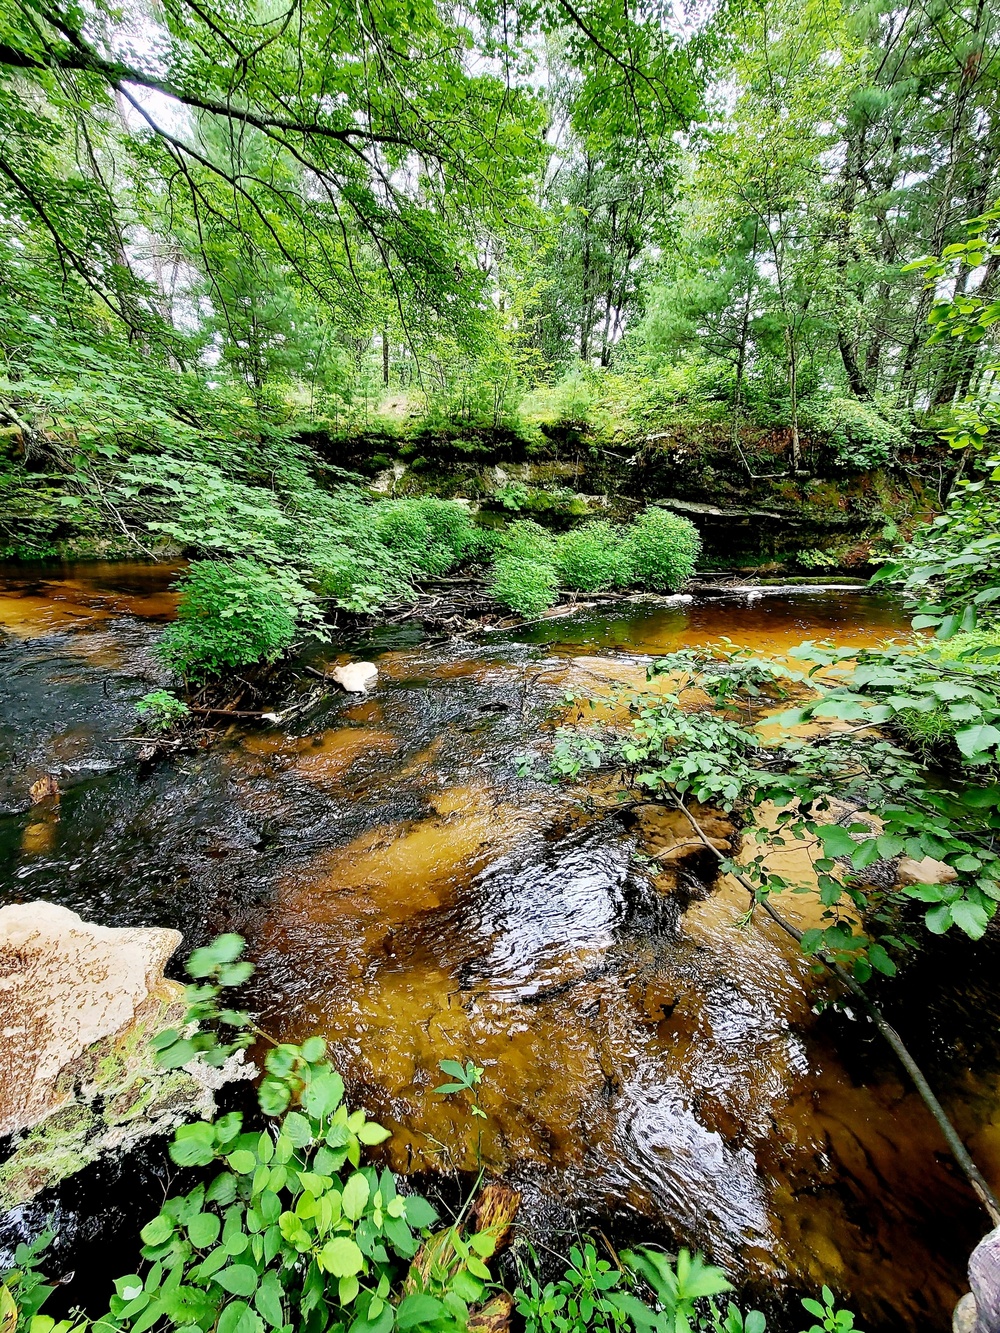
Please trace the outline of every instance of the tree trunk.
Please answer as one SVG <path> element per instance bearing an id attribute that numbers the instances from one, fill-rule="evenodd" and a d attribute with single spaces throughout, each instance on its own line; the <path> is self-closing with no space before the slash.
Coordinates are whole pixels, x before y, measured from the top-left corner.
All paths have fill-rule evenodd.
<path id="1" fill-rule="evenodd" d="M 383 384 L 385 388 L 389 388 L 390 378 L 390 347 L 388 331 L 383 329 L 382 338 L 382 368 Z"/>
<path id="2" fill-rule="evenodd" d="M 589 363 L 590 355 L 590 339 L 592 323 L 591 264 L 590 192 L 592 164 L 588 153 L 586 160 L 584 222 L 582 257 L 582 293 L 580 319 L 580 360 Z"/>
<path id="3" fill-rule="evenodd" d="M 787 325 L 785 331 L 789 362 L 789 382 L 792 438 L 791 443 L 791 458 L 793 472 L 801 472 L 801 446 L 799 428 L 797 390 L 797 350 L 793 330 Z"/>
<path id="4" fill-rule="evenodd" d="M 980 75 L 982 51 L 972 50 L 963 59 L 950 127 L 948 161 L 940 193 L 930 240 L 930 254 L 940 255 L 945 245 L 953 211 L 955 181 L 960 157 L 960 146 L 964 135 L 967 106 Z M 917 386 L 917 365 L 919 352 L 926 340 L 926 326 L 934 296 L 933 289 L 925 286 L 921 290 L 917 305 L 911 334 L 902 363 L 897 398 L 897 407 L 913 407 Z M 972 36 L 979 36 L 986 0 L 979 0 Z"/>
<path id="5" fill-rule="evenodd" d="M 845 157 L 840 194 L 836 270 L 837 277 L 836 290 L 840 296 L 847 292 L 847 269 L 850 257 L 851 220 L 855 210 L 859 178 L 861 143 L 849 129 L 847 136 Z M 844 312 L 837 310 L 837 331 L 838 345 L 851 392 L 860 399 L 867 399 L 870 394 L 857 360 L 856 347 L 844 327 Z"/>

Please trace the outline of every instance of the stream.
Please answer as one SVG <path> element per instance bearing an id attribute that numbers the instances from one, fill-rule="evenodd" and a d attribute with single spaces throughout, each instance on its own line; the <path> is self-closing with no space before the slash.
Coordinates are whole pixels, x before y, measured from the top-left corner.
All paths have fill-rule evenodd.
<path id="1" fill-rule="evenodd" d="M 134 702 L 161 678 L 150 648 L 177 606 L 169 567 L 95 565 L 6 567 L 0 581 L 0 903 L 47 898 L 102 924 L 175 926 L 193 947 L 225 929 L 245 934 L 258 970 L 251 999 L 264 1028 L 281 1038 L 323 1033 L 354 1097 L 394 1130 L 387 1157 L 401 1171 L 501 1171 L 523 1191 L 522 1218 L 545 1234 L 596 1226 L 616 1243 L 650 1240 L 701 1247 L 786 1330 L 806 1325 L 796 1299 L 829 1282 L 872 1331 L 947 1329 L 968 1254 L 988 1225 L 922 1104 L 864 1021 L 815 1004 L 827 992 L 793 943 L 768 921 L 740 928 L 746 896 L 691 857 L 656 879 L 636 854 L 678 841 L 666 810 L 638 817 L 603 801 L 588 812 L 572 794 L 517 775 L 517 757 L 540 745 L 563 696 L 642 682 L 650 655 L 728 639 L 773 655 L 809 637 L 863 646 L 907 627 L 894 601 L 860 591 L 767 591 L 586 611 L 512 632 L 440 643 L 405 625 L 312 655 L 316 666 L 363 655 L 379 665 L 378 687 L 366 698 L 332 695 L 286 726 L 236 724 L 209 749 L 139 767 L 133 742 Z M 935 940 L 878 994 L 993 1183 L 1000 1184 L 1000 951 L 993 931 L 980 944 Z M 463 1099 L 434 1097 L 441 1058 L 482 1065 L 484 1121 L 473 1120 Z M 59 780 L 58 807 L 31 807 L 28 787 L 47 772 Z"/>

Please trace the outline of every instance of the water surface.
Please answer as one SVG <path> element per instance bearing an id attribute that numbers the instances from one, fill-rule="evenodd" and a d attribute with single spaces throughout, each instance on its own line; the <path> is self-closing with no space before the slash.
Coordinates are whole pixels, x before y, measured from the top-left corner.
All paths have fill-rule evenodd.
<path id="1" fill-rule="evenodd" d="M 778 1307 L 825 1282 L 839 1289 L 870 1329 L 946 1329 L 968 1251 L 986 1225 L 921 1104 L 862 1023 L 812 1010 L 824 993 L 794 945 L 768 924 L 739 928 L 744 899 L 727 883 L 707 888 L 704 858 L 680 858 L 673 874 L 654 880 L 633 853 L 670 847 L 680 834 L 665 814 L 582 807 L 570 794 L 516 776 L 516 757 L 542 741 L 565 690 L 604 692 L 611 680 L 641 683 L 650 654 L 722 640 L 778 653 L 807 638 L 866 645 L 906 627 L 893 601 L 853 591 L 707 599 L 667 606 L 630 605 L 449 645 L 424 642 L 417 630 L 380 631 L 363 647 L 381 667 L 378 689 L 364 700 L 330 696 L 285 728 L 235 725 L 209 749 L 144 768 L 135 761 L 133 702 L 159 677 L 151 646 L 174 605 L 170 571 L 132 566 L 16 569 L 0 587 L 0 662 L 6 698 L 0 719 L 2 902 L 48 897 L 103 923 L 175 925 L 193 945 L 226 928 L 246 934 L 259 968 L 254 994 L 264 1024 L 279 1037 L 323 1032 L 354 1092 L 396 1131 L 388 1151 L 399 1169 L 503 1171 L 524 1189 L 524 1220 L 547 1229 L 595 1224 L 616 1240 L 651 1238 L 703 1247 L 762 1301 Z M 885 1003 L 926 1066 L 987 1172 L 1000 1184 L 996 948 L 943 941 L 885 990 Z M 440 1058 L 472 1059 L 484 1069 L 482 1123 L 459 1100 L 434 1097 Z M 56 775 L 62 792 L 58 806 L 31 807 L 27 789 L 43 772 Z"/>

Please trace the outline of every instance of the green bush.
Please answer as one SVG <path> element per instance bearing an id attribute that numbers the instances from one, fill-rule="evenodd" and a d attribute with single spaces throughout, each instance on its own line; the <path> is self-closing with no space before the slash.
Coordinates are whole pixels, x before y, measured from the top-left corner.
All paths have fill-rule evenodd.
<path id="1" fill-rule="evenodd" d="M 598 592 L 616 585 L 625 585 L 631 581 L 632 571 L 623 534 L 607 522 L 600 521 L 587 524 L 562 535 L 556 544 L 555 561 L 562 582 L 566 587 L 585 592 Z"/>
<path id="2" fill-rule="evenodd" d="M 701 545 L 700 535 L 692 523 L 662 508 L 650 507 L 641 514 L 627 535 L 626 550 L 632 573 L 632 581 L 638 585 L 656 590 L 676 591 L 691 577 Z"/>
<path id="3" fill-rule="evenodd" d="M 190 710 L 187 704 L 165 689 L 146 693 L 136 704 L 136 712 L 150 733 L 159 734 L 167 732 L 176 724 L 190 717 Z"/>
<path id="4" fill-rule="evenodd" d="M 501 532 L 496 546 L 500 555 L 523 560 L 552 564 L 554 559 L 556 542 L 553 535 L 531 519 L 514 522 Z"/>
<path id="5" fill-rule="evenodd" d="M 525 617 L 537 616 L 555 602 L 558 583 L 556 572 L 552 564 L 515 555 L 500 555 L 493 567 L 490 585 L 490 590 L 496 601 Z"/>
<path id="6" fill-rule="evenodd" d="M 979 663 L 1000 667 L 1000 629 L 992 628 L 957 633 L 947 642 L 935 641 L 934 645 L 941 659 L 948 661 Z"/>
<path id="7" fill-rule="evenodd" d="M 273 662 L 295 641 L 298 622 L 316 611 L 310 594 L 293 575 L 274 573 L 250 558 L 230 561 L 196 561 L 178 582 L 181 593 L 177 623 L 167 628 L 157 648 L 164 663 L 190 681 L 200 683 L 228 668 L 244 666 L 258 661 Z"/>
<path id="8" fill-rule="evenodd" d="M 816 397 L 803 400 L 801 407 L 801 422 L 806 429 L 826 436 L 838 464 L 860 471 L 871 470 L 885 465 L 910 442 L 909 429 L 902 412 L 893 421 L 871 402 L 849 397 Z"/>
<path id="9" fill-rule="evenodd" d="M 450 570 L 465 553 L 473 526 L 470 514 L 464 506 L 455 502 L 428 497 L 421 497 L 377 502 L 370 511 L 373 530 L 384 546 L 402 558 L 417 577 L 439 576 Z"/>

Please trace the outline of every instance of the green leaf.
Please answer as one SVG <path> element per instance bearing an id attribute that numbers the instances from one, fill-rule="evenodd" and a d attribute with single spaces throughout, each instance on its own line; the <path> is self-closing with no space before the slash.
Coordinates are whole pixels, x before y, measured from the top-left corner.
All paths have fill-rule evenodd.
<path id="1" fill-rule="evenodd" d="M 249 1175 L 256 1169 L 257 1161 L 255 1154 L 245 1149 L 238 1149 L 228 1156 L 227 1161 L 232 1170 L 240 1175 Z"/>
<path id="2" fill-rule="evenodd" d="M 141 1229 L 140 1236 L 144 1243 L 149 1246 L 157 1246 L 163 1244 L 174 1234 L 175 1226 L 174 1219 L 161 1212 Z"/>
<path id="3" fill-rule="evenodd" d="M 974 726 L 956 731 L 955 739 L 960 751 L 968 758 L 974 758 L 980 755 L 988 754 L 990 750 L 1000 743 L 1000 729 L 987 723 Z"/>
<path id="4" fill-rule="evenodd" d="M 872 967 L 883 975 L 892 976 L 897 973 L 897 966 L 882 945 L 872 944 L 868 951 L 868 958 Z"/>
<path id="5" fill-rule="evenodd" d="M 182 1067 L 198 1057 L 199 1051 L 191 1039 L 182 1039 L 157 1052 L 156 1062 L 161 1068 L 169 1070 Z"/>
<path id="6" fill-rule="evenodd" d="M 242 1320 L 249 1312 L 249 1308 L 244 1301 L 237 1300 L 227 1304 L 221 1315 L 215 1333 L 236 1333 L 241 1327 Z"/>
<path id="7" fill-rule="evenodd" d="M 285 1111 L 291 1100 L 291 1091 L 286 1083 L 276 1078 L 266 1076 L 258 1088 L 258 1101 L 262 1112 L 269 1116 L 279 1116 Z"/>
<path id="8" fill-rule="evenodd" d="M 357 1276 L 353 1274 L 339 1278 L 338 1289 L 338 1298 L 341 1305 L 348 1306 L 354 1301 L 360 1291 L 360 1285 Z"/>
<path id="9" fill-rule="evenodd" d="M 852 857 L 858 848 L 858 844 L 846 829 L 840 825 L 822 826 L 819 831 L 826 855 L 833 858 L 845 856 Z"/>
<path id="10" fill-rule="evenodd" d="M 276 1274 L 268 1271 L 262 1278 L 253 1298 L 255 1307 L 271 1327 L 280 1327 L 284 1322 L 282 1303 L 283 1290 Z"/>
<path id="11" fill-rule="evenodd" d="M 376 1146 L 391 1137 L 392 1132 L 375 1122 L 369 1121 L 360 1128 L 357 1136 L 362 1143 L 368 1146 Z"/>
<path id="12" fill-rule="evenodd" d="M 951 904 L 943 903 L 935 907 L 929 909 L 925 915 L 925 924 L 930 931 L 935 934 L 944 934 L 953 923 Z"/>
<path id="13" fill-rule="evenodd" d="M 321 1267 L 335 1277 L 339 1278 L 348 1277 L 361 1272 L 364 1266 L 364 1256 L 355 1241 L 345 1236 L 338 1236 L 324 1245 L 318 1256 Z"/>
<path id="14" fill-rule="evenodd" d="M 308 1119 L 303 1115 L 297 1112 L 291 1112 L 286 1115 L 282 1125 L 282 1131 L 291 1141 L 295 1147 L 303 1147 L 312 1142 L 313 1136 L 313 1131 Z"/>
<path id="15" fill-rule="evenodd" d="M 342 1206 L 345 1216 L 356 1221 L 361 1217 L 368 1203 L 370 1195 L 370 1188 L 369 1183 L 365 1176 L 359 1172 L 354 1172 L 343 1187 L 342 1200 Z"/>
<path id="16" fill-rule="evenodd" d="M 989 920 L 985 911 L 979 904 L 971 902 L 965 899 L 961 899 L 950 905 L 951 916 L 955 924 L 969 937 L 975 940 L 981 939 L 986 930 Z"/>
<path id="17" fill-rule="evenodd" d="M 233 962 L 241 956 L 245 947 L 243 939 L 235 934 L 225 934 L 218 937 L 209 945 L 193 951 L 185 968 L 191 976 L 197 978 L 207 977 L 223 965 Z"/>
<path id="18" fill-rule="evenodd" d="M 187 1226 L 188 1237 L 193 1245 L 199 1249 L 205 1249 L 214 1244 L 218 1238 L 221 1230 L 221 1220 L 215 1213 L 202 1212 L 190 1220 Z"/>
<path id="19" fill-rule="evenodd" d="M 209 1165 L 215 1158 L 215 1131 L 210 1123 L 199 1121 L 178 1127 L 169 1149 L 170 1158 L 178 1165 L 183 1167 Z"/>
<path id="20" fill-rule="evenodd" d="M 252 1296 L 258 1285 L 258 1272 L 248 1264 L 235 1264 L 221 1270 L 214 1276 L 214 1281 L 233 1295 L 245 1297 Z"/>
<path id="21" fill-rule="evenodd" d="M 305 1110 L 312 1116 L 319 1119 L 327 1119 L 334 1113 L 343 1100 L 344 1092 L 344 1084 L 339 1074 L 329 1073 L 314 1079 L 302 1096 L 302 1103 Z"/>
<path id="22" fill-rule="evenodd" d="M 412 1228 L 419 1231 L 432 1227 L 438 1219 L 438 1213 L 431 1203 L 420 1195 L 405 1195 L 404 1199 L 406 1220 Z"/>
<path id="23" fill-rule="evenodd" d="M 401 1332 L 419 1325 L 433 1323 L 443 1312 L 444 1308 L 441 1301 L 427 1293 L 414 1293 L 407 1296 L 400 1302 L 396 1312 L 396 1325 Z"/>
<path id="24" fill-rule="evenodd" d="M 322 1060 L 326 1053 L 326 1042 L 321 1036 L 313 1036 L 306 1039 L 302 1044 L 300 1048 L 302 1059 L 311 1064 Z"/>

